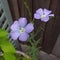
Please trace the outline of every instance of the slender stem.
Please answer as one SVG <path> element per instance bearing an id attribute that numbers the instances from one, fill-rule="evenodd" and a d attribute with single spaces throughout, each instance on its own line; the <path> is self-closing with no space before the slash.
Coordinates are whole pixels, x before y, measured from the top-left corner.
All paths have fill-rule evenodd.
<path id="1" fill-rule="evenodd" d="M 30 57 L 24 53 L 20 51 L 16 51 L 16 53 L 22 55 L 27 58 L 32 58 Z"/>
<path id="2" fill-rule="evenodd" d="M 30 36 L 29 40 L 33 39 L 42 29 L 44 32 L 44 29 L 40 27 L 37 29 L 36 35 L 35 33 L 31 38 Z"/>
<path id="3" fill-rule="evenodd" d="M 24 4 L 26 8 L 31 19 L 30 18 L 30 22 L 33 22 L 32 15 L 31 11 L 30 10 L 29 6 L 26 0 L 24 0 Z"/>
<path id="4" fill-rule="evenodd" d="M 36 34 L 32 33 L 31 37 L 28 39 L 28 43 L 29 41 L 32 46 L 33 44 L 32 40 L 34 40 L 34 38 L 42 29 L 43 31 L 45 30 L 41 27 L 40 26 L 37 30 Z"/>

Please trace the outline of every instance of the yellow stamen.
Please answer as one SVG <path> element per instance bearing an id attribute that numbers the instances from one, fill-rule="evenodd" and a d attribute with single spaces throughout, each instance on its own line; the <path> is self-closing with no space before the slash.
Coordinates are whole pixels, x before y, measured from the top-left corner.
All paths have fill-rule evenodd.
<path id="1" fill-rule="evenodd" d="M 45 18 L 46 16 L 47 15 L 42 15 L 41 18 Z"/>
<path id="2" fill-rule="evenodd" d="M 21 32 L 23 33 L 25 31 L 24 28 L 21 28 L 20 31 Z"/>

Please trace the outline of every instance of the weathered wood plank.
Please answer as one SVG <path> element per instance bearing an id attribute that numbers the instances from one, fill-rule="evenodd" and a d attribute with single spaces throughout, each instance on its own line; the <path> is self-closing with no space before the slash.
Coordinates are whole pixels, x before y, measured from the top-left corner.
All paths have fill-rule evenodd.
<path id="1" fill-rule="evenodd" d="M 50 53 L 52 50 L 57 39 L 58 35 L 60 31 L 59 27 L 60 28 L 59 22 L 60 24 L 60 19 L 59 14 L 60 16 L 59 11 L 60 9 L 58 9 L 59 4 L 59 0 L 54 0 L 56 1 L 51 0 L 50 5 L 50 9 L 52 10 L 55 15 L 54 19 L 52 19 L 46 24 L 46 28 L 44 37 L 43 48 L 46 52 Z"/>
<path id="2" fill-rule="evenodd" d="M 19 10 L 17 0 L 8 0 L 8 1 L 10 8 L 13 19 L 14 20 L 18 19 L 19 17 Z"/>

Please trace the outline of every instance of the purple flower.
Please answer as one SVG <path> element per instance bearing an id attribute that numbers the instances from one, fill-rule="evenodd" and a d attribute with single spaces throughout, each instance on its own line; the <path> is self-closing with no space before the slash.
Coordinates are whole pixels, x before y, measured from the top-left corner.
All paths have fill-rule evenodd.
<path id="1" fill-rule="evenodd" d="M 33 31 L 34 27 L 32 23 L 27 24 L 27 19 L 25 18 L 20 18 L 19 20 L 14 22 L 11 26 L 11 30 L 10 35 L 13 40 L 17 40 L 18 37 L 20 41 L 26 41 L 29 37 L 29 33 Z"/>
<path id="2" fill-rule="evenodd" d="M 42 19 L 40 20 L 46 22 L 50 20 L 49 19 L 50 16 L 54 17 L 54 14 L 51 14 L 52 11 L 46 9 L 38 8 L 40 9 L 36 10 L 36 14 L 35 12 L 34 17 L 36 19 Z"/>

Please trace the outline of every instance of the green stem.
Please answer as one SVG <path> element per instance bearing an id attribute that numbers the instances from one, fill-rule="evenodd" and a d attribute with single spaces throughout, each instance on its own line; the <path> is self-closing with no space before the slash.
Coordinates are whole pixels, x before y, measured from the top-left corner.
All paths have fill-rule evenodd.
<path id="1" fill-rule="evenodd" d="M 29 40 L 33 39 L 42 29 L 44 32 L 44 29 L 40 27 L 39 29 L 38 27 L 36 34 L 34 34 L 31 38 L 30 36 Z"/>
<path id="2" fill-rule="evenodd" d="M 30 10 L 29 6 L 26 0 L 24 0 L 24 4 L 28 12 L 31 19 L 30 18 L 30 22 L 33 22 L 32 15 L 32 14 Z"/>
<path id="3" fill-rule="evenodd" d="M 34 38 L 42 29 L 44 32 L 44 29 L 40 27 L 37 29 L 37 31 L 35 35 L 34 32 L 28 40 L 28 43 L 29 41 L 31 45 L 33 45 L 32 40 L 34 40 Z"/>

